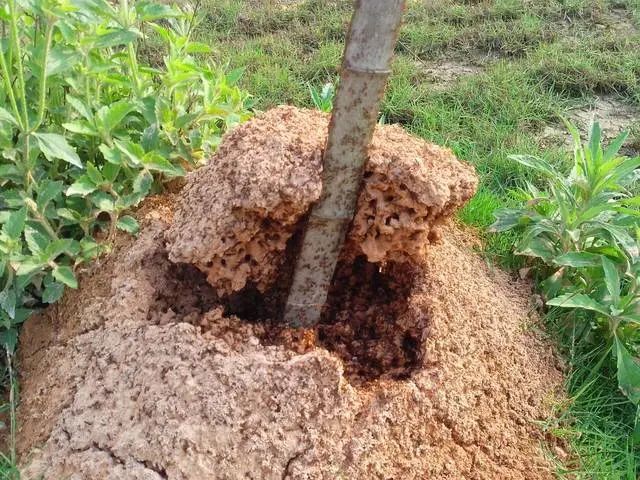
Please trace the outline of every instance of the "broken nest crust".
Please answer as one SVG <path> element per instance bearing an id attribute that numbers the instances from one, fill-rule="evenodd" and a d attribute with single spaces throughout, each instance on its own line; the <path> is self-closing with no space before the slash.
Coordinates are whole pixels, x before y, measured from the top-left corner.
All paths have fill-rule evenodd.
<path id="1" fill-rule="evenodd" d="M 207 274 L 209 281 L 222 296 L 244 288 L 249 281 L 263 292 L 275 281 L 288 241 L 303 221 L 312 203 L 320 198 L 322 154 L 328 128 L 328 115 L 315 111 L 282 106 L 264 113 L 237 128 L 225 137 L 218 151 L 207 165 L 190 176 L 174 221 L 166 235 L 170 260 L 193 264 Z M 366 255 L 370 262 L 415 260 L 421 256 L 426 245 L 438 238 L 438 224 L 466 202 L 475 192 L 477 179 L 472 167 L 457 160 L 449 150 L 410 136 L 397 126 L 379 126 L 374 135 L 365 172 L 365 178 L 344 254 L 348 256 Z"/>

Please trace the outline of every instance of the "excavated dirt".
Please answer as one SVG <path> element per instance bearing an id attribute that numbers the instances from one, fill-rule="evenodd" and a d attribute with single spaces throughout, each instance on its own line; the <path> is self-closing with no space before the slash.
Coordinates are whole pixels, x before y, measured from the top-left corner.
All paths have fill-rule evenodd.
<path id="1" fill-rule="evenodd" d="M 226 137 L 213 166 L 191 177 L 183 193 L 148 200 L 138 214 L 143 228 L 138 239 L 120 237 L 113 253 L 81 274 L 81 289 L 68 292 L 60 303 L 26 322 L 20 338 L 21 403 L 18 439 L 22 479 L 69 480 L 334 479 L 552 479 L 551 467 L 542 452 L 544 438 L 536 422 L 547 417 L 562 378 L 553 352 L 536 328 L 537 318 L 529 307 L 529 286 L 491 269 L 471 251 L 473 238 L 447 222 L 437 240 L 433 229 L 475 187 L 474 173 L 444 150 L 414 140 L 400 146 L 406 136 L 395 129 L 379 129 L 372 162 L 347 247 L 340 262 L 321 323 L 313 330 L 290 330 L 276 322 L 306 207 L 318 193 L 315 141 L 321 141 L 322 115 L 283 108 L 277 110 L 281 122 L 288 122 L 295 142 L 285 141 L 258 120 Z M 404 251 L 394 240 L 407 232 L 385 220 L 398 212 L 398 222 L 417 235 Z M 238 131 L 257 142 L 254 157 L 226 147 L 245 145 Z M 255 165 L 253 183 L 233 172 L 250 161 Z M 246 268 L 240 279 L 221 262 L 230 257 Z M 267 145 L 279 152 L 276 167 L 261 160 Z M 371 228 L 385 240 L 367 247 Z M 242 182 L 220 182 L 215 171 L 229 175 Z M 411 175 L 399 171 L 417 154 Z M 269 184 L 257 197 L 246 187 Z M 215 237 L 222 229 L 240 246 Z M 379 207 L 381 191 L 394 194 Z M 212 277 L 212 261 L 219 262 L 215 270 L 225 282 Z M 299 122 L 311 119 L 312 130 L 306 132 Z M 260 117 L 275 121 L 274 112 Z M 207 190 L 203 177 L 214 182 Z M 426 250 L 417 238 L 430 242 Z"/>

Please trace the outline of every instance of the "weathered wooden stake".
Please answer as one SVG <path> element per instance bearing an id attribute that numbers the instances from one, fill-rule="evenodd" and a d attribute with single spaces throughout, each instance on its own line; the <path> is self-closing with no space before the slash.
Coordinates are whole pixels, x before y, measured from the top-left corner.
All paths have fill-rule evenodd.
<path id="1" fill-rule="evenodd" d="M 327 298 L 328 291 L 349 224 L 353 218 L 369 147 L 377 121 L 379 106 L 390 71 L 392 57 L 406 0 L 357 0 L 345 47 L 340 82 L 334 104 L 323 161 L 323 194 L 312 209 L 304 235 L 284 313 L 284 321 L 295 327 L 308 327 L 317 323 Z"/>

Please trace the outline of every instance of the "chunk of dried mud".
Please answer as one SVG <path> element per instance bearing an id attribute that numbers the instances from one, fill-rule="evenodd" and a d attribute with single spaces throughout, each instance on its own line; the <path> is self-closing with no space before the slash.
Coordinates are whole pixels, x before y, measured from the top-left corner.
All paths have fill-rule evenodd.
<path id="1" fill-rule="evenodd" d="M 219 149 L 207 166 L 190 175 L 173 223 L 166 235 L 170 259 L 175 262 L 192 263 L 207 274 L 208 279 L 220 295 L 227 295 L 244 287 L 250 282 L 263 292 L 273 283 L 282 264 L 287 242 L 301 225 L 312 203 L 320 197 L 322 153 L 326 139 L 328 116 L 319 112 L 284 106 L 270 110 L 237 128 L 225 137 Z M 379 126 L 374 136 L 365 173 L 365 179 L 352 227 L 348 235 L 348 254 L 355 256 L 363 254 L 373 263 L 387 260 L 406 261 L 422 254 L 425 245 L 437 239 L 437 225 L 473 195 L 477 181 L 472 167 L 456 160 L 450 151 L 410 136 L 397 126 Z"/>

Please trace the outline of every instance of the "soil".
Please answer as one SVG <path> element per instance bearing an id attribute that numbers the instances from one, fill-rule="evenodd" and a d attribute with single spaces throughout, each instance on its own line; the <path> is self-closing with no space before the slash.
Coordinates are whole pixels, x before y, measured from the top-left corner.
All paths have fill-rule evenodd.
<path id="1" fill-rule="evenodd" d="M 623 131 L 637 129 L 640 118 L 640 109 L 626 102 L 622 99 L 614 95 L 595 96 L 590 105 L 570 110 L 567 115 L 568 119 L 577 126 L 583 136 L 587 135 L 594 120 L 598 121 L 602 129 L 603 138 L 606 142 L 610 141 Z M 573 140 L 563 125 L 545 127 L 541 137 L 548 142 L 566 146 L 570 149 L 573 145 Z M 638 155 L 637 139 L 635 144 L 632 134 L 622 149 L 621 153 L 631 156 Z"/>
<path id="2" fill-rule="evenodd" d="M 429 246 L 402 252 L 398 243 L 374 263 L 363 246 L 368 235 L 359 235 L 356 220 L 335 277 L 321 324 L 310 330 L 290 330 L 276 321 L 305 210 L 288 201 L 315 184 L 299 183 L 285 195 L 270 195 L 258 221 L 241 208 L 255 200 L 245 191 L 238 202 L 222 186 L 200 214 L 188 220 L 193 192 L 216 192 L 202 178 L 217 182 L 213 167 L 195 174 L 182 192 L 149 199 L 138 213 L 142 228 L 138 239 L 121 236 L 113 253 L 81 274 L 81 289 L 67 292 L 61 302 L 27 321 L 20 337 L 21 392 L 19 446 L 22 479 L 142 480 L 259 479 L 552 479 L 551 466 L 543 454 L 544 436 L 537 422 L 548 417 L 563 378 L 555 354 L 537 328 L 538 319 L 529 306 L 530 286 L 488 266 L 472 251 L 477 239 L 445 218 L 475 185 L 472 173 L 444 150 L 411 140 L 388 160 L 389 147 L 373 159 L 389 173 L 387 190 L 404 183 L 415 206 L 445 213 L 437 218 L 420 214 L 405 225 L 423 233 Z M 248 218 L 280 237 L 274 254 L 262 262 L 271 276 L 248 277 L 228 293 L 207 268 L 176 259 L 176 224 L 191 232 L 193 251 L 211 253 L 211 226 L 223 225 L 211 217 L 226 211 L 216 206 L 222 201 L 230 218 Z M 292 171 L 280 165 L 259 178 L 279 192 Z M 378 229 L 394 201 L 374 210 L 365 194 L 357 208 L 374 216 L 371 227 Z M 398 177 L 404 156 L 421 152 L 410 177 Z M 237 150 L 223 147 L 216 159 L 221 168 L 238 160 Z M 277 160 L 288 159 L 300 169 L 307 169 L 283 142 Z M 444 158 L 439 171 L 427 173 L 419 165 Z M 401 136 L 393 129 L 380 136 L 389 145 Z M 263 212 L 297 213 L 273 216 L 290 222 L 276 222 Z M 257 149 L 254 161 L 259 166 L 265 150 Z M 365 193 L 383 188 L 379 179 Z M 441 234 L 427 235 L 437 223 Z M 370 179 L 382 174 L 371 169 Z M 302 137 L 314 139 L 312 130 Z"/>

